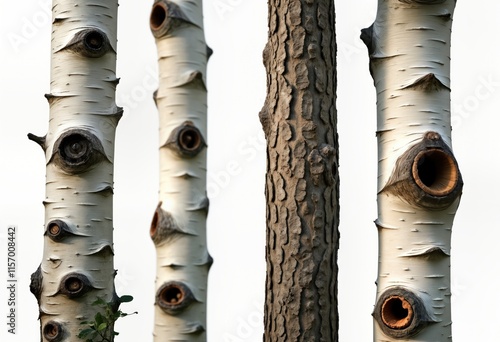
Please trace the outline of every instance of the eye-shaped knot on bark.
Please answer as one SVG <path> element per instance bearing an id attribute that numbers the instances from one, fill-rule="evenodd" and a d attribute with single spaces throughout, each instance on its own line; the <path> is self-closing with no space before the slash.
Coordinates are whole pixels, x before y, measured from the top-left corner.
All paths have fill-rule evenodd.
<path id="1" fill-rule="evenodd" d="M 105 154 L 101 143 L 97 137 L 91 133 L 81 129 L 73 129 L 62 133 L 55 143 L 51 160 L 64 172 L 70 174 L 79 174 L 87 171 L 100 162 L 105 159 Z"/>
<path id="2" fill-rule="evenodd" d="M 427 325 L 434 322 L 428 314 L 422 299 L 411 291 L 402 287 L 395 287 L 387 290 L 379 297 L 372 315 L 377 322 L 382 331 L 387 335 L 393 338 L 402 339 L 408 338 L 417 334 Z"/>
<path id="3" fill-rule="evenodd" d="M 60 283 L 59 288 L 57 293 L 65 295 L 69 298 L 77 298 L 81 297 L 88 292 L 95 289 L 88 277 L 86 275 L 78 273 L 70 273 L 63 277 Z"/>
<path id="4" fill-rule="evenodd" d="M 160 201 L 156 209 L 151 223 L 150 230 L 150 236 L 156 246 L 158 246 L 165 242 L 169 241 L 183 235 L 190 235 L 190 233 L 182 230 L 178 225 L 174 218 L 170 213 L 165 210 L 161 208 L 162 202 Z"/>
<path id="5" fill-rule="evenodd" d="M 61 220 L 51 220 L 47 225 L 44 235 L 48 236 L 51 240 L 55 242 L 59 242 L 68 237 L 75 234 L 65 222 Z"/>
<path id="6" fill-rule="evenodd" d="M 52 321 L 47 322 L 43 328 L 42 334 L 45 339 L 50 342 L 59 342 L 64 340 L 67 335 L 67 334 L 61 323 L 54 321 L 50 320 Z"/>
<path id="7" fill-rule="evenodd" d="M 175 315 L 179 314 L 196 300 L 192 292 L 186 284 L 179 282 L 175 281 L 171 281 L 162 285 L 158 290 L 156 296 L 156 304 L 166 313 L 171 315 Z"/>
<path id="8" fill-rule="evenodd" d="M 418 143 L 411 147 L 397 159 L 393 172 L 386 185 L 379 193 L 386 192 L 391 193 L 399 197 L 408 203 L 417 207 L 433 210 L 440 210 L 448 207 L 462 194 L 463 183 L 461 175 L 456 161 L 451 150 L 442 139 L 439 133 L 430 131 L 424 134 L 423 139 Z"/>
<path id="9" fill-rule="evenodd" d="M 68 49 L 84 57 L 94 58 L 98 58 L 103 56 L 109 52 L 114 51 L 106 34 L 100 30 L 96 28 L 88 28 L 78 32 L 64 48 L 64 49 Z"/>
<path id="10" fill-rule="evenodd" d="M 154 4 L 150 16 L 150 26 L 152 33 L 155 38 L 160 38 L 170 33 L 182 25 L 187 23 L 195 25 L 185 14 L 180 6 L 173 2 L 168 0 L 157 0 Z"/>
<path id="11" fill-rule="evenodd" d="M 200 131 L 194 125 L 191 121 L 185 121 L 183 124 L 175 128 L 171 133 L 165 144 L 161 147 L 166 147 L 171 149 L 177 156 L 184 158 L 192 158 L 198 155 L 206 146 L 205 141 Z"/>

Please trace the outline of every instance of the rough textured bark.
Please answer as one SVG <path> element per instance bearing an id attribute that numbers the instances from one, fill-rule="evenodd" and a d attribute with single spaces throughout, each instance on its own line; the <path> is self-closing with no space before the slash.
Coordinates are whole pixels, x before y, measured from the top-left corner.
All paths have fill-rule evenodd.
<path id="1" fill-rule="evenodd" d="M 90 305 L 99 297 L 108 302 L 114 301 L 118 307 L 118 299 L 114 289 L 112 200 L 114 144 L 115 129 L 121 115 L 121 109 L 115 105 L 115 90 L 118 80 L 115 75 L 116 49 L 117 2 L 113 0 L 103 0 L 98 3 L 83 0 L 77 4 L 62 0 L 53 0 L 53 17 L 50 94 L 46 94 L 50 107 L 49 131 L 45 137 L 28 136 L 43 148 L 46 156 L 46 185 L 44 250 L 41 265 L 32 276 L 31 289 L 39 303 L 42 341 L 78 341 L 76 336 L 83 327 L 79 322 L 93 319 L 98 307 Z"/>
<path id="2" fill-rule="evenodd" d="M 269 39 L 264 51 L 264 61 L 267 71 L 267 96 L 260 117 L 267 141 L 267 164 L 266 187 L 267 211 L 267 268 L 264 341 L 338 341 L 337 278 L 338 222 L 339 218 L 338 195 L 339 184 L 338 171 L 338 142 L 336 130 L 336 54 L 334 1 L 290 0 L 285 1 L 269 0 Z"/>
<path id="3" fill-rule="evenodd" d="M 377 17 L 373 25 L 363 31 L 361 36 L 368 48 L 370 59 L 370 67 L 377 93 L 379 163 L 378 194 L 378 218 L 376 222 L 379 233 L 379 264 L 376 302 L 374 312 L 374 341 L 451 341 L 450 274 L 450 248 L 452 224 L 458 206 L 463 184 L 459 169 L 451 148 L 450 103 L 450 35 L 455 0 L 379 0 Z"/>
<path id="4" fill-rule="evenodd" d="M 159 203 L 154 215 L 150 230 L 151 237 L 155 245 L 157 254 L 157 269 L 155 307 L 154 341 L 206 341 L 207 276 L 212 260 L 207 250 L 206 235 L 206 219 L 209 203 L 206 194 L 206 163 L 207 111 L 206 66 L 210 50 L 205 43 L 203 25 L 202 0 L 164 0 L 153 3 L 150 21 L 151 29 L 156 40 L 159 68 L 159 88 L 154 97 L 159 111 L 160 139 L 160 182 Z"/>

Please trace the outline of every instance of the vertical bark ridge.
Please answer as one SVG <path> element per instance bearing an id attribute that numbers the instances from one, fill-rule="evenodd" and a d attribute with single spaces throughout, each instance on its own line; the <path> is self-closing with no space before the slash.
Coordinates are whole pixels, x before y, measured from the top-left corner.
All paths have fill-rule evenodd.
<path id="1" fill-rule="evenodd" d="M 377 92 L 377 136 L 379 149 L 378 178 L 378 217 L 376 221 L 379 235 L 379 264 L 376 301 L 374 312 L 374 341 L 451 341 L 450 270 L 451 229 L 462 191 L 463 183 L 459 169 L 451 148 L 450 101 L 450 52 L 451 20 L 456 0 L 380 0 L 376 19 L 373 25 L 362 31 L 361 37 L 367 46 L 370 58 L 370 69 Z"/>
<path id="2" fill-rule="evenodd" d="M 53 19 L 50 94 L 46 95 L 50 108 L 49 131 L 43 139 L 30 134 L 29 138 L 42 146 L 46 157 L 46 184 L 44 248 L 42 261 L 38 269 L 32 276 L 31 290 L 38 300 L 40 311 L 41 341 L 76 341 L 79 331 L 83 329 L 82 321 L 92 320 L 100 308 L 90 305 L 99 297 L 108 302 L 116 301 L 117 296 L 114 289 L 112 200 L 114 143 L 115 130 L 122 112 L 115 104 L 116 76 L 116 47 L 117 1 L 103 0 L 97 8 L 93 2 L 83 1 L 77 6 L 67 1 L 53 0 Z"/>
<path id="3" fill-rule="evenodd" d="M 266 187 L 267 209 L 267 268 L 264 341 L 337 341 L 338 318 L 337 307 L 337 259 L 338 237 L 338 145 L 336 129 L 335 91 L 336 87 L 335 59 L 336 49 L 334 25 L 335 21 L 333 1 L 280 1 L 270 0 L 269 5 L 269 39 L 264 52 L 264 61 L 267 71 L 267 97 L 260 116 L 267 142 L 267 166 Z"/>
<path id="4" fill-rule="evenodd" d="M 206 232 L 206 218 L 208 210 L 208 199 L 206 195 L 206 171 L 207 107 L 206 68 L 209 51 L 204 38 L 202 0 L 162 0 L 154 2 L 150 18 L 150 25 L 157 46 L 159 71 L 159 87 L 154 96 L 159 115 L 160 139 L 160 181 L 159 202 L 149 231 L 156 248 L 157 260 L 154 335 L 154 341 L 206 341 L 207 278 L 212 259 L 207 251 Z"/>

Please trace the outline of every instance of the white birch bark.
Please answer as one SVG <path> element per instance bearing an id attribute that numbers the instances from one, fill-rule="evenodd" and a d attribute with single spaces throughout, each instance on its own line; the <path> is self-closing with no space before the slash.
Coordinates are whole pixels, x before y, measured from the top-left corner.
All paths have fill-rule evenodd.
<path id="1" fill-rule="evenodd" d="M 115 90 L 118 80 L 115 75 L 117 30 L 117 0 L 111 0 L 70 2 L 63 0 L 54 0 L 52 8 L 53 14 L 53 25 L 51 45 L 51 71 L 50 94 L 46 94 L 50 107 L 49 129 L 46 137 L 36 137 L 30 133 L 29 138 L 40 144 L 45 152 L 46 160 L 45 232 L 43 257 L 40 267 L 32 276 L 31 289 L 39 302 L 42 341 L 79 341 L 78 334 L 84 327 L 80 323 L 86 320 L 92 320 L 99 307 L 90 305 L 99 297 L 108 302 L 113 301 L 117 309 L 119 304 L 114 288 L 112 199 L 113 181 L 114 135 L 122 110 L 115 105 Z"/>
<path id="2" fill-rule="evenodd" d="M 450 37 L 453 11 L 457 0 L 379 0 L 376 20 L 370 28 L 363 30 L 362 37 L 368 48 L 370 57 L 370 67 L 377 93 L 377 134 L 379 150 L 378 167 L 378 218 L 376 222 L 379 233 L 379 262 L 376 305 L 374 311 L 374 341 L 451 341 L 450 274 L 450 244 L 453 219 L 458 206 L 463 184 L 457 163 L 451 150 L 450 101 Z"/>
<path id="3" fill-rule="evenodd" d="M 154 2 L 150 18 L 151 30 L 156 39 L 159 68 L 159 90 L 154 94 L 159 114 L 160 138 L 160 180 L 159 203 L 149 230 L 157 251 L 157 266 L 154 333 L 154 341 L 206 341 L 206 321 L 207 277 L 212 260 L 207 250 L 206 235 L 206 217 L 208 210 L 208 199 L 206 195 L 206 158 L 207 116 L 206 67 L 209 51 L 204 39 L 202 1 L 174 0 L 163 0 Z"/>

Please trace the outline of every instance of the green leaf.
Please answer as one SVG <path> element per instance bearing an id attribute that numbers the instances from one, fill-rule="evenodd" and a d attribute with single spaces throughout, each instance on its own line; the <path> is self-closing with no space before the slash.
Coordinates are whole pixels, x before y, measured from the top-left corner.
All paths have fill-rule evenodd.
<path id="1" fill-rule="evenodd" d="M 99 324 L 98 328 L 97 326 L 97 331 L 101 331 L 105 330 L 108 326 L 108 324 L 104 322 L 104 323 Z"/>
<path id="2" fill-rule="evenodd" d="M 131 295 L 124 295 L 120 297 L 119 300 L 121 303 L 125 303 L 130 302 L 134 299 L 133 298 Z"/>
<path id="3" fill-rule="evenodd" d="M 119 318 L 138 313 L 137 311 L 132 313 L 125 313 L 120 310 L 114 310 L 116 302 L 110 301 L 112 302 L 106 303 L 102 298 L 98 297 L 91 305 L 97 305 L 101 307 L 101 311 L 96 313 L 93 320 L 80 322 L 80 324 L 87 325 L 87 328 L 79 332 L 78 337 L 85 340 L 85 342 L 89 342 L 110 341 L 105 335 L 111 334 L 111 336 L 117 336 L 119 333 L 113 330 L 113 323 L 119 319 Z M 119 298 L 119 302 L 122 303 L 133 301 L 133 297 L 129 295 L 124 295 Z"/>
<path id="4" fill-rule="evenodd" d="M 99 312 L 98 311 L 95 315 L 95 322 L 98 327 L 99 325 L 104 322 L 102 314 Z"/>
<path id="5" fill-rule="evenodd" d="M 95 337 L 96 333 L 97 332 L 93 329 L 89 328 L 85 329 L 84 329 L 79 332 L 78 337 L 82 339 L 89 337 L 90 339 L 94 337 Z"/>

